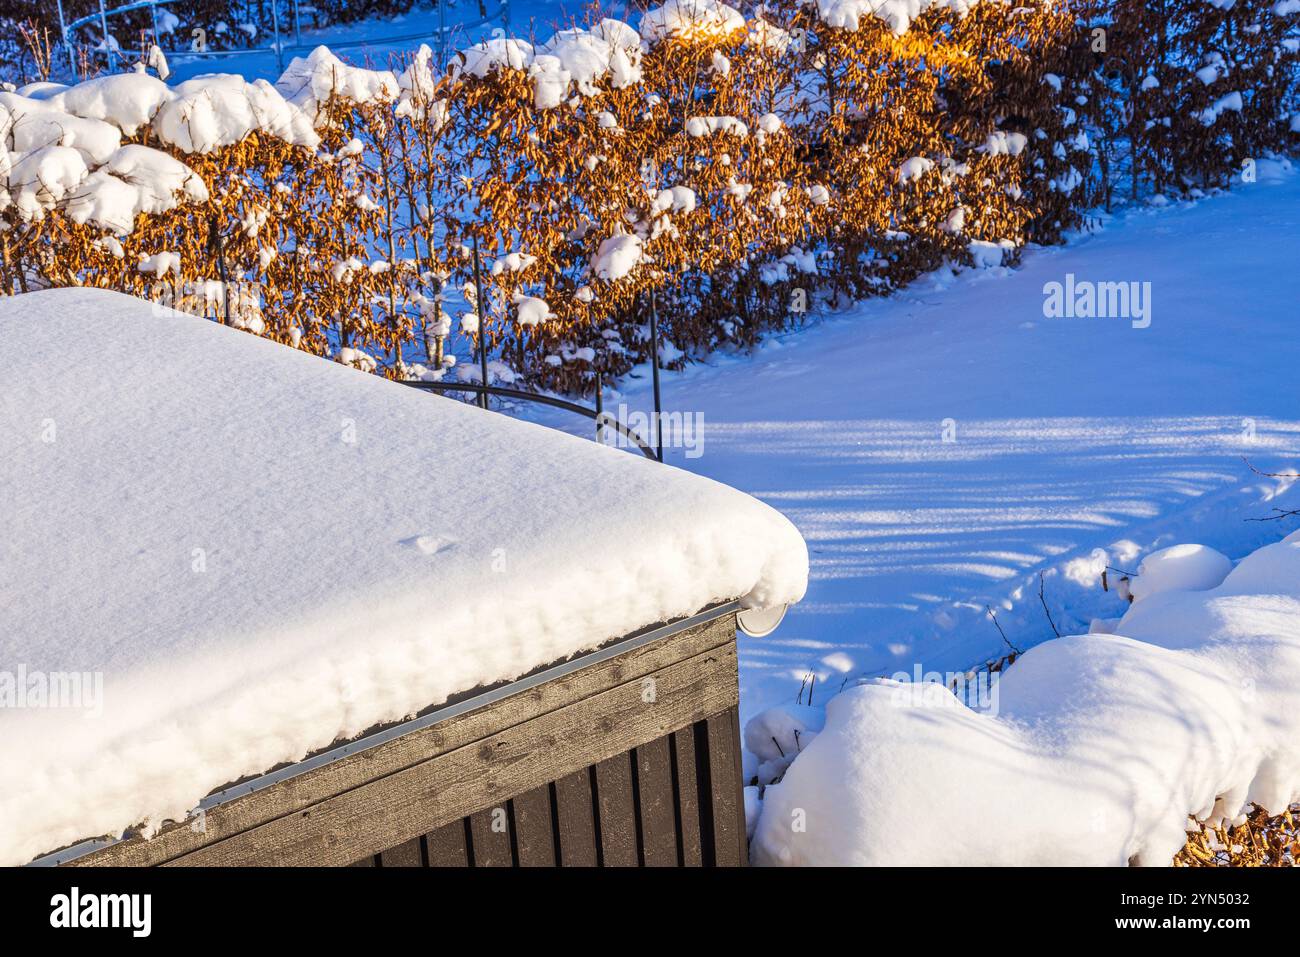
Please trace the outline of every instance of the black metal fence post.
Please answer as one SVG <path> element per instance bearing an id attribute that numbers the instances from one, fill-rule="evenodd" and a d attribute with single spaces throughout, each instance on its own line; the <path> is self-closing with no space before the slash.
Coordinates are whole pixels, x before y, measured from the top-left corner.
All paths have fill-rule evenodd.
<path id="1" fill-rule="evenodd" d="M 663 463 L 663 450 L 661 405 L 657 319 L 657 307 L 653 288 L 650 292 L 650 329 L 654 412 L 653 432 L 658 461 Z"/>
<path id="2" fill-rule="evenodd" d="M 221 281 L 224 312 L 224 321 L 226 325 L 232 325 L 230 293 L 224 250 L 224 246 L 216 217 L 210 217 L 208 241 L 208 255 L 216 254 L 219 276 Z"/>
<path id="3" fill-rule="evenodd" d="M 473 240 L 474 270 L 474 277 L 476 293 L 475 311 L 478 318 L 478 345 L 480 368 L 482 380 L 481 384 L 485 387 L 489 386 L 486 335 L 484 309 L 486 304 L 484 300 L 481 278 L 481 266 L 478 240 L 476 233 Z M 488 391 L 483 391 L 480 396 L 481 407 L 485 410 L 489 409 Z"/>
<path id="4" fill-rule="evenodd" d="M 595 371 L 595 399 L 596 421 L 596 438 L 597 442 L 603 444 L 603 386 L 601 372 Z"/>

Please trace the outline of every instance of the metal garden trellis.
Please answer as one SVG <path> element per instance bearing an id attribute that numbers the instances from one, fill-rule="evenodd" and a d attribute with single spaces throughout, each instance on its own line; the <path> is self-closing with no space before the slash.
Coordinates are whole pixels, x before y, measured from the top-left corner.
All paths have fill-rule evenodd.
<path id="1" fill-rule="evenodd" d="M 595 409 L 549 395 L 493 385 L 489 383 L 488 350 L 481 319 L 475 343 L 481 383 L 403 381 L 411 387 L 438 392 L 474 392 L 482 409 L 489 410 L 489 395 L 543 404 L 595 419 L 597 440 L 602 441 L 606 428 L 619 433 L 653 461 L 663 462 L 662 421 L 657 318 L 657 305 L 652 291 L 648 302 L 654 412 L 653 447 L 634 430 L 603 412 L 603 377 L 596 372 Z M 159 39 L 157 8 L 183 0 L 135 0 L 109 10 L 103 0 L 99 0 L 96 12 L 68 22 L 62 0 L 57 0 L 62 40 L 74 78 L 78 72 L 74 38 L 76 29 L 98 21 L 103 37 L 103 49 L 112 70 L 116 54 L 127 60 L 128 51 L 109 43 L 108 17 L 148 8 L 152 18 L 154 43 Z M 300 0 L 292 0 L 294 44 L 287 46 L 281 42 L 279 8 L 280 0 L 271 0 L 274 42 L 269 47 L 222 50 L 192 49 L 181 52 L 188 56 L 212 58 L 274 52 L 279 70 L 283 70 L 283 53 L 308 49 L 301 42 Z M 489 14 L 485 0 L 477 0 L 480 16 L 476 21 L 447 26 L 445 2 L 437 5 L 439 23 L 435 32 L 440 63 L 447 60 L 447 42 L 452 30 L 472 29 L 497 19 L 509 21 L 509 0 L 502 0 Z M 223 290 L 224 322 L 231 324 L 229 285 L 222 239 L 218 222 L 210 220 L 206 251 L 216 262 Z M 430 32 L 330 42 L 330 47 L 338 49 L 430 39 Z M 479 303 L 483 302 L 480 256 L 476 237 L 474 247 L 474 280 Z M 137 55 L 142 58 L 148 53 L 142 49 Z"/>
<path id="2" fill-rule="evenodd" d="M 650 296 L 650 326 L 654 413 L 654 448 L 633 430 L 605 413 L 603 407 L 603 378 L 599 370 L 595 374 L 595 409 L 549 395 L 504 387 L 492 386 L 489 381 L 488 346 L 485 335 L 483 309 L 486 304 L 483 294 L 481 260 L 477 234 L 474 235 L 472 248 L 475 295 L 474 307 L 478 317 L 475 344 L 479 365 L 480 383 L 454 382 L 432 382 L 403 380 L 403 384 L 436 392 L 472 392 L 478 396 L 478 403 L 482 409 L 489 410 L 489 395 L 543 404 L 573 412 L 595 420 L 597 441 L 603 441 L 604 430 L 609 427 L 634 443 L 646 457 L 658 462 L 663 462 L 661 394 L 660 390 L 657 312 L 653 291 Z"/>
<path id="3" fill-rule="evenodd" d="M 115 66 L 115 57 L 145 56 L 147 51 L 124 50 L 109 43 L 108 17 L 146 9 L 152 14 L 154 43 L 159 39 L 157 7 L 180 3 L 184 0 L 135 0 L 110 9 L 103 0 L 97 0 L 97 11 L 70 21 L 65 16 L 63 0 L 57 0 L 62 40 L 74 79 L 78 72 L 74 31 L 89 24 L 98 22 L 103 36 L 103 47 L 111 71 Z M 437 45 L 440 62 L 446 62 L 448 39 L 453 31 L 471 29 L 498 20 L 508 22 L 510 0 L 498 0 L 497 5 L 489 12 L 486 0 L 477 0 L 480 17 L 470 22 L 447 25 L 446 3 L 438 3 L 438 25 L 435 30 L 397 35 L 373 36 L 357 40 L 333 40 L 328 44 L 333 50 L 367 46 L 378 46 L 433 39 Z M 190 48 L 178 51 L 188 57 L 214 58 L 264 53 L 275 54 L 278 70 L 283 71 L 284 53 L 308 51 L 312 46 L 302 44 L 299 0 L 292 0 L 293 44 L 286 44 L 281 40 L 279 9 L 282 0 L 271 0 L 274 41 L 270 46 L 220 50 Z"/>
<path id="4" fill-rule="evenodd" d="M 643 455 L 653 461 L 662 461 L 662 457 L 634 430 L 604 413 L 600 398 L 601 382 L 597 374 L 597 404 L 594 409 L 583 405 L 553 396 L 500 386 L 487 386 L 470 382 L 437 382 L 401 380 L 403 384 L 413 388 L 444 393 L 471 392 L 480 396 L 485 404 L 487 395 L 538 403 L 578 414 L 595 421 L 597 425 L 597 437 L 599 442 L 603 428 L 612 429 L 634 444 Z"/>

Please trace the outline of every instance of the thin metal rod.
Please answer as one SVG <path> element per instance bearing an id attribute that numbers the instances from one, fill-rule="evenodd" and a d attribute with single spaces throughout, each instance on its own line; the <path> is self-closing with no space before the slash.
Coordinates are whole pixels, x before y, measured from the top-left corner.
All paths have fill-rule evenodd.
<path id="1" fill-rule="evenodd" d="M 219 275 L 222 285 L 224 313 L 224 320 L 226 325 L 232 325 L 231 318 L 231 299 L 224 250 L 224 246 L 215 215 L 210 220 L 208 243 L 209 254 L 216 251 Z"/>
<path id="2" fill-rule="evenodd" d="M 278 9 L 280 0 L 271 0 L 272 15 L 273 21 L 274 44 L 277 66 L 277 72 L 283 73 L 283 48 L 280 33 L 280 27 L 278 13 Z"/>
<path id="3" fill-rule="evenodd" d="M 657 315 L 657 306 L 653 288 L 650 292 L 650 328 L 653 394 L 654 408 L 654 422 L 653 429 L 658 461 L 663 462 L 662 419 L 661 408 Z"/>
<path id="4" fill-rule="evenodd" d="M 367 37 L 363 39 L 331 41 L 329 45 L 332 50 L 400 44 L 415 41 L 428 41 L 431 31 L 426 31 L 382 37 Z M 270 46 L 198 51 L 191 49 L 173 51 L 173 55 L 184 58 L 215 59 L 277 52 Z M 440 42 L 445 42 L 451 32 L 460 34 L 499 19 L 503 22 L 508 22 L 509 4 L 504 2 L 489 14 L 475 21 L 453 25 L 440 32 Z M 70 48 L 77 30 L 102 19 L 97 11 L 85 16 L 68 21 L 65 26 Z M 166 4 L 166 0 L 135 0 L 104 12 L 115 16 L 149 7 L 155 2 Z M 303 51 L 300 32 L 295 26 L 296 47 L 284 46 L 281 52 Z M 126 54 L 135 55 L 136 50 L 119 48 L 118 56 Z M 147 55 L 148 50 L 142 50 L 140 55 Z"/>
<path id="5" fill-rule="evenodd" d="M 445 9 L 447 0 L 438 0 L 437 6 L 438 16 L 438 61 L 436 65 L 440 69 L 446 67 L 447 53 L 447 33 Z"/>
<path id="6" fill-rule="evenodd" d="M 63 43 L 69 58 L 71 72 L 74 79 L 79 79 L 78 66 L 73 46 L 69 38 L 68 28 L 65 17 L 63 5 L 63 0 L 57 0 L 57 5 L 60 25 Z"/>
<path id="7" fill-rule="evenodd" d="M 572 412 L 594 420 L 599 414 L 591 408 L 551 396 L 498 386 L 485 387 L 477 383 L 406 380 L 398 380 L 404 385 L 414 388 L 442 393 L 467 391 L 479 394 L 485 393 L 502 397 L 539 403 Z M 653 461 L 658 461 L 654 449 L 636 432 L 616 419 L 606 416 L 603 422 L 604 426 L 615 430 L 638 448 L 644 456 Z"/>
<path id="8" fill-rule="evenodd" d="M 295 39 L 295 46 L 301 47 L 300 15 L 299 8 L 299 0 L 293 0 L 294 33 Z"/>
<path id="9" fill-rule="evenodd" d="M 114 65 L 107 24 L 107 13 L 105 7 L 104 0 L 99 0 L 99 11 L 102 33 L 102 39 L 104 46 L 106 58 L 108 63 L 109 71 L 112 72 Z"/>
<path id="10" fill-rule="evenodd" d="M 477 335 L 480 367 L 482 383 L 485 387 L 489 385 L 486 335 L 484 311 L 485 303 L 481 279 L 481 266 L 478 239 L 475 233 L 473 241 L 474 269 L 474 278 L 476 290 L 476 301 L 475 308 L 478 319 L 478 326 Z M 484 391 L 480 396 L 481 407 L 485 410 L 489 409 L 488 391 Z"/>

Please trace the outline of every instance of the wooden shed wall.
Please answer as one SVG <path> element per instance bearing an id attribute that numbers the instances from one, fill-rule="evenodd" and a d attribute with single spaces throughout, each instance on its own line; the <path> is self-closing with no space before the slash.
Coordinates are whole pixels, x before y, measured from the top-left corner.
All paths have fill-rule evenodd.
<path id="1" fill-rule="evenodd" d="M 170 824 L 152 839 L 130 838 L 67 861 L 75 865 L 339 865 L 366 863 L 382 866 L 460 864 L 743 864 L 746 858 L 737 712 L 738 692 L 734 613 L 698 616 L 691 624 L 570 671 L 248 793 L 240 793 L 209 808 L 200 820 Z"/>
<path id="2" fill-rule="evenodd" d="M 635 748 L 529 790 L 497 806 L 486 808 L 357 862 L 354 866 L 406 867 L 529 866 L 739 866 L 747 862 L 737 712 L 734 707 Z"/>

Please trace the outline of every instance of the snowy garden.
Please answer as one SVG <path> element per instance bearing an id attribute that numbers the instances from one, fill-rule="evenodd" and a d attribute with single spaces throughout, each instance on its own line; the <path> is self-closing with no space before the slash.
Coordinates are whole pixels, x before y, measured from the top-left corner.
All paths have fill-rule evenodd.
<path id="1" fill-rule="evenodd" d="M 311 30 L 340 43 L 236 58 L 299 15 L 297 4 L 174 3 L 62 36 L 56 16 L 0 8 L 0 307 L 10 371 L 0 392 L 0 479 L 18 531 L 0 554 L 4 670 L 38 659 L 102 675 L 121 706 L 88 725 L 78 713 L 0 710 L 0 864 L 21 864 L 92 837 L 152 836 L 224 787 L 652 627 L 729 603 L 781 626 L 738 644 L 740 771 L 749 862 L 766 865 L 1137 865 L 1296 864 L 1300 805 L 1300 326 L 1300 1 L 783 1 L 749 7 L 681 0 L 561 21 L 546 4 L 515 6 L 502 30 L 475 4 L 448 8 L 469 28 L 394 52 L 384 42 L 432 13 L 395 3 L 315 5 Z M 654 463 L 556 410 L 496 397 L 486 419 L 455 386 L 495 385 L 654 419 L 662 384 L 675 423 Z M 248 72 L 226 71 L 187 40 L 196 29 Z"/>

